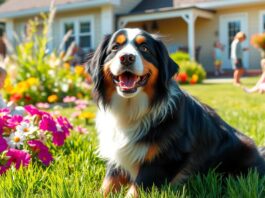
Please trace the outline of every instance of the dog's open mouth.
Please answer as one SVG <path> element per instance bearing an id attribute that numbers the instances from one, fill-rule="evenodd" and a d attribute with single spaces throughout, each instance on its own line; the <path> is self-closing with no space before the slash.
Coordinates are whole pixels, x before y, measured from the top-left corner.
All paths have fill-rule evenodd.
<path id="1" fill-rule="evenodd" d="M 117 76 L 114 76 L 113 74 L 113 82 L 119 87 L 121 91 L 128 93 L 132 93 L 136 91 L 138 87 L 145 86 L 150 76 L 150 73 L 144 74 L 146 75 L 139 76 L 130 72 L 127 72 L 127 71 Z"/>

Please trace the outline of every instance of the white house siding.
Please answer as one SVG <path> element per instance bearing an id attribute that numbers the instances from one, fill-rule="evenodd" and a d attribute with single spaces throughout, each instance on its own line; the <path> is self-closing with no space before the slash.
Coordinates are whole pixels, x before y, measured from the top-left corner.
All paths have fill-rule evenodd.
<path id="1" fill-rule="evenodd" d="M 247 37 L 250 42 L 251 38 L 252 35 L 260 32 L 260 12 L 265 10 L 265 5 L 257 5 L 255 6 L 247 6 L 234 8 L 228 9 L 223 9 L 218 11 L 217 14 L 218 16 L 234 13 L 232 14 L 239 13 L 246 13 L 248 17 L 248 33 Z M 249 61 L 250 69 L 260 69 L 260 54 L 258 50 L 252 47 L 250 43 L 249 44 Z"/>
<path id="2" fill-rule="evenodd" d="M 92 33 L 94 37 L 92 43 L 94 43 L 94 46 L 91 47 L 95 48 L 98 44 L 99 42 L 102 38 L 101 31 L 101 22 L 102 24 L 101 17 L 101 9 L 99 8 L 97 9 L 89 9 L 85 10 L 71 11 L 59 13 L 56 14 L 55 20 L 53 24 L 53 28 L 52 32 L 53 38 L 53 47 L 58 47 L 63 39 L 62 34 L 63 29 L 62 31 L 61 21 L 67 19 L 74 18 L 91 17 L 94 19 L 93 26 L 94 24 L 94 29 L 91 30 L 93 31 Z"/>

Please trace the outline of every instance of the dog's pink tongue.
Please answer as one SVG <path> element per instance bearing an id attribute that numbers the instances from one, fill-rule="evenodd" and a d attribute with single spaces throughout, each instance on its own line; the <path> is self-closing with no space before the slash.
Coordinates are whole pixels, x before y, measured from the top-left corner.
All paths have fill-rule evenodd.
<path id="1" fill-rule="evenodd" d="M 120 81 L 119 85 L 124 89 L 130 89 L 134 88 L 135 84 L 137 81 L 138 77 L 135 75 L 129 75 L 123 74 L 119 76 L 119 83 Z"/>

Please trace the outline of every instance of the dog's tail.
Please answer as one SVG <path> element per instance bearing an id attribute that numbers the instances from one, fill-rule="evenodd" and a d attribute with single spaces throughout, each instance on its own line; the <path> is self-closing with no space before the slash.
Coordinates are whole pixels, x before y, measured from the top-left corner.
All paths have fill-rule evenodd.
<path id="1" fill-rule="evenodd" d="M 265 161 L 265 147 L 259 147 L 259 152 L 260 154 L 263 158 Z"/>

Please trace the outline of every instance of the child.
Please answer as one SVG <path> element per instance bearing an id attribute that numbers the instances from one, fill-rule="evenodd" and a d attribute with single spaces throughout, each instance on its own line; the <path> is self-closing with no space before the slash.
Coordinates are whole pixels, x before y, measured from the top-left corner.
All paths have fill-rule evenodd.
<path id="1" fill-rule="evenodd" d="M 254 87 L 250 88 L 251 89 L 245 88 L 244 87 L 244 91 L 248 93 L 258 92 L 261 93 L 265 93 L 265 60 L 262 60 L 261 63 L 261 65 L 263 72 L 260 78 Z"/>
<path id="2" fill-rule="evenodd" d="M 214 58 L 215 74 L 217 76 L 223 73 L 221 68 L 222 64 L 222 60 L 223 46 L 219 41 L 216 41 L 214 44 L 213 58 Z"/>
<path id="3" fill-rule="evenodd" d="M 246 40 L 246 36 L 245 33 L 241 32 L 238 32 L 234 38 L 233 42 L 231 44 L 231 56 L 232 66 L 234 70 L 234 85 L 239 86 L 241 85 L 240 79 L 244 72 L 243 59 L 243 51 L 248 50 L 247 48 L 242 48 L 241 43 L 245 41 Z"/>

